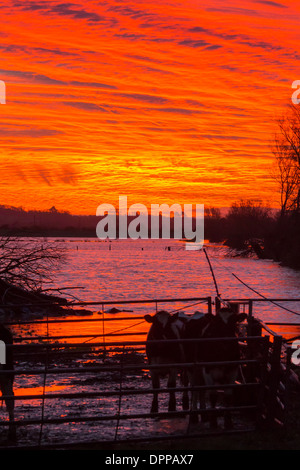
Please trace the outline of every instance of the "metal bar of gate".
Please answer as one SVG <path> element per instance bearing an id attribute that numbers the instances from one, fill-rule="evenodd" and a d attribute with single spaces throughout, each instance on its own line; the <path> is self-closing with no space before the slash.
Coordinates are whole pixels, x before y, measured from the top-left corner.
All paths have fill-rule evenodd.
<path id="1" fill-rule="evenodd" d="M 3 395 L 1 399 L 13 399 L 17 401 L 37 400 L 45 398 L 46 399 L 66 399 L 71 398 L 75 399 L 80 398 L 90 398 L 119 396 L 120 392 L 119 390 L 117 391 L 87 392 L 76 392 L 62 393 L 17 395 Z M 188 391 L 201 391 L 213 389 L 219 390 L 222 389 L 232 389 L 255 388 L 259 388 L 260 384 L 256 382 L 250 383 L 237 383 L 231 384 L 211 385 L 193 386 L 189 387 L 163 388 L 159 388 L 159 393 L 179 392 Z M 121 394 L 126 396 L 135 395 L 152 394 L 153 392 L 157 392 L 157 389 L 147 388 L 148 389 L 130 390 L 123 389 Z"/>
<path id="2" fill-rule="evenodd" d="M 169 418 L 188 415 L 193 413 L 193 411 L 188 411 L 173 411 L 154 413 L 143 413 L 115 415 L 101 416 L 74 416 L 54 418 L 48 418 L 43 421 L 44 425 L 51 424 L 59 424 L 71 422 L 82 422 L 105 421 L 124 420 L 131 419 L 154 418 Z M 221 413 L 225 411 L 229 411 L 233 412 L 238 411 L 257 410 L 257 405 L 243 405 L 245 406 L 227 407 L 219 407 L 215 409 L 210 408 L 209 411 L 215 413 Z M 31 425 L 41 425 L 41 419 L 25 419 L 23 420 L 18 420 L 12 421 L 16 426 Z M 9 422 L 0 422 L 0 426 L 5 426 L 9 425 Z M 198 409 L 199 413 L 209 410 L 205 408 L 206 409 Z"/>

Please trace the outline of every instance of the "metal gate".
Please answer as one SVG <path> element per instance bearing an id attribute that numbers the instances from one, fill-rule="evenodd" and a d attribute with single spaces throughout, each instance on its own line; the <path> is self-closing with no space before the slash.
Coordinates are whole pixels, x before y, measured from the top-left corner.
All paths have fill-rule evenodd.
<path id="1" fill-rule="evenodd" d="M 143 318 L 137 315 L 121 317 L 124 327 L 108 331 L 108 326 L 120 321 L 120 315 L 110 316 L 104 310 L 109 305 L 143 304 L 153 309 L 164 303 L 175 303 L 178 310 L 190 308 L 201 303 L 207 312 L 211 312 L 213 302 L 218 308 L 218 302 L 208 298 L 138 300 L 131 302 L 101 302 L 102 316 L 41 320 L 9 323 L 10 328 L 23 330 L 23 335 L 13 346 L 17 364 L 14 373 L 17 384 L 14 398 L 16 406 L 15 419 L 19 439 L 16 448 L 44 448 L 71 447 L 79 443 L 87 445 L 97 443 L 98 445 L 119 442 L 131 442 L 198 437 L 230 432 L 248 432 L 260 426 L 270 426 L 277 422 L 284 424 L 286 404 L 288 398 L 286 385 L 289 363 L 287 359 L 284 375 L 282 370 L 283 339 L 262 323 L 262 334 L 256 335 L 251 334 L 252 300 L 229 301 L 248 312 L 248 320 L 238 338 L 228 338 L 227 341 L 238 341 L 242 351 L 240 360 L 234 362 L 241 372 L 237 383 L 217 386 L 221 400 L 225 388 L 232 388 L 235 399 L 230 409 L 221 404 L 215 409 L 208 410 L 221 416 L 228 410 L 236 417 L 234 430 L 227 431 L 221 426 L 213 432 L 204 422 L 194 426 L 190 421 L 191 412 L 180 410 L 180 394 L 187 389 L 190 394 L 211 389 L 207 386 L 185 388 L 180 384 L 175 388 L 178 401 L 178 411 L 168 412 L 166 406 L 168 392 L 173 391 L 165 385 L 160 389 L 161 409 L 158 413 L 150 413 L 150 402 L 153 391 L 149 377 L 149 370 L 157 366 L 147 364 L 145 356 L 145 344 L 147 331 L 132 331 L 132 327 L 143 325 Z M 64 332 L 67 325 L 80 327 L 81 333 L 67 335 L 51 334 L 50 330 L 55 324 L 56 332 L 62 326 Z M 46 327 L 46 333 L 37 335 L 29 334 L 31 327 Z M 8 424 L 7 418 L 3 412 L 0 427 L 3 436 Z M 204 363 L 175 364 L 181 369 L 198 367 Z M 184 307 L 178 308 L 178 303 L 183 303 Z M 25 389 L 29 383 L 30 394 Z M 92 331 L 83 331 L 88 326 Z M 202 340 L 180 340 L 185 341 L 206 341 Z M 205 410 L 199 409 L 199 414 Z"/>

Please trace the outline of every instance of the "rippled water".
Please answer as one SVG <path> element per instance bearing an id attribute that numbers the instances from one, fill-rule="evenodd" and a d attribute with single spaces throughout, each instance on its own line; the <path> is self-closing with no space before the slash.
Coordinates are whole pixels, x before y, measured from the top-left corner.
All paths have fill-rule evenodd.
<path id="1" fill-rule="evenodd" d="M 125 308 L 126 312 L 115 314 L 105 313 L 105 318 L 115 320 L 102 323 L 102 302 L 141 299 L 161 299 L 216 296 L 215 286 L 204 251 L 185 251 L 183 241 L 121 241 L 105 242 L 89 239 L 65 239 L 52 242 L 62 244 L 68 252 L 68 257 L 57 276 L 56 287 L 80 286 L 84 288 L 69 291 L 81 301 L 101 303 L 90 308 L 95 312 L 87 317 L 74 316 L 70 319 L 96 319 L 100 322 L 66 322 L 70 317 L 62 318 L 62 322 L 14 328 L 15 338 L 28 338 L 25 342 L 32 343 L 35 336 L 56 336 L 52 341 L 92 344 L 103 341 L 102 334 L 114 333 L 120 336 L 105 337 L 105 342 L 143 341 L 149 326 L 142 320 L 145 313 L 155 311 L 155 304 L 133 304 L 115 305 L 120 309 Z M 74 418 L 70 423 L 35 424 L 18 428 L 18 445 L 117 439 L 185 433 L 187 428 L 187 418 L 165 419 L 139 419 L 121 420 L 116 429 L 116 420 L 77 422 L 80 417 L 109 417 L 117 413 L 126 414 L 147 413 L 151 408 L 151 395 L 124 395 L 120 402 L 118 394 L 113 396 L 70 398 L 66 396 L 45 400 L 43 409 L 41 399 L 16 400 L 16 419 L 39 419 L 43 412 L 46 419 Z M 125 350 L 107 346 L 105 350 L 99 346 L 88 352 L 76 349 L 76 354 L 57 354 L 47 358 L 49 368 L 71 367 L 73 371 L 60 374 L 49 373 L 44 384 L 44 375 L 17 375 L 15 382 L 15 395 L 41 394 L 44 390 L 48 394 L 107 392 L 118 392 L 120 385 L 120 372 L 111 369 L 100 372 L 77 373 L 85 366 L 113 366 L 120 363 L 133 363 L 141 367 L 122 375 L 122 390 L 148 390 L 151 386 L 148 371 L 142 368 L 145 362 L 144 348 L 133 349 L 128 346 Z M 222 298 L 239 299 L 260 297 L 251 288 L 268 298 L 300 298 L 300 272 L 279 265 L 273 261 L 230 257 L 225 247 L 207 244 L 206 248 Z M 253 314 L 265 321 L 295 322 L 300 324 L 300 302 L 278 302 L 295 313 L 291 313 L 271 303 L 255 302 Z M 18 356 L 16 369 L 40 369 L 44 367 L 46 357 L 32 352 Z M 189 307 L 193 302 L 159 303 L 158 308 L 176 309 L 184 307 L 187 313 L 206 308 L 204 304 Z M 161 395 L 161 411 L 167 411 L 167 395 Z M 0 417 L 7 420 L 5 409 L 1 409 Z M 67 338 L 65 337 L 85 334 L 84 338 Z M 250 289 L 237 280 L 232 273 L 239 277 Z M 6 434 L 0 427 L 0 440 Z M 126 332 L 137 336 L 122 336 Z M 106 312 L 112 306 L 104 306 Z M 180 409 L 180 395 L 177 401 Z"/>
<path id="2" fill-rule="evenodd" d="M 203 251 L 186 251 L 183 242 L 176 241 L 130 240 L 122 240 L 110 242 L 101 242 L 97 240 L 79 240 L 74 239 L 63 242 L 71 255 L 58 277 L 57 285 L 84 286 L 83 290 L 76 291 L 76 295 L 83 301 L 97 301 L 191 297 L 216 296 L 215 287 L 208 263 Z M 251 258 L 230 257 L 224 247 L 216 245 L 207 245 L 206 249 L 214 271 L 219 291 L 223 298 L 259 298 L 257 294 L 245 286 L 234 277 L 232 272 L 242 281 L 267 298 L 300 298 L 300 272 L 280 265 L 270 260 L 259 260 Z M 255 306 L 255 310 L 264 320 L 281 321 L 297 321 L 297 317 L 271 304 Z M 300 313 L 300 306 L 290 303 L 289 308 Z"/>

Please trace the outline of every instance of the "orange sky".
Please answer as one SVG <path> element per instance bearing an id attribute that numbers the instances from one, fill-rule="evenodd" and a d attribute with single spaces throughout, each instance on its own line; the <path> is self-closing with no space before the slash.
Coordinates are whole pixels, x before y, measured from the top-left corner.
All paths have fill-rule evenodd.
<path id="1" fill-rule="evenodd" d="M 276 126 L 274 121 L 291 102 L 292 82 L 300 78 L 298 45 L 300 37 L 300 3 L 289 0 L 278 1 L 192 0 L 139 0 L 73 1 L 67 4 L 56 1 L 7 0 L 1 3 L 0 79 L 5 81 L 7 89 L 6 104 L 0 105 L 1 119 L 0 172 L 1 204 L 44 210 L 52 206 L 78 214 L 95 214 L 98 205 L 105 202 L 117 204 L 119 195 L 128 195 L 128 203 L 203 203 L 210 206 L 227 206 L 241 198 L 259 198 L 274 206 L 279 200 L 274 181 L 270 176 L 272 161 L 270 145 Z"/>

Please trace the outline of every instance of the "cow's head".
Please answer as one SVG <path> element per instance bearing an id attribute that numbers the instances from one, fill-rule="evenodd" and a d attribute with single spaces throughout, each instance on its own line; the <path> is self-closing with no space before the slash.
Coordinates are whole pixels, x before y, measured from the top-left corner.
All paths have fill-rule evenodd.
<path id="1" fill-rule="evenodd" d="M 201 338 L 209 326 L 214 320 L 215 316 L 209 313 L 204 313 L 197 310 L 194 314 L 190 315 L 188 320 L 185 325 L 185 338 Z"/>
<path id="2" fill-rule="evenodd" d="M 239 323 L 243 322 L 247 317 L 247 313 L 237 313 L 234 311 L 229 307 L 225 307 L 223 308 L 222 308 L 218 311 L 217 316 L 223 323 L 232 333 L 232 335 L 235 331 Z"/>
<path id="3" fill-rule="evenodd" d="M 247 314 L 245 313 L 241 313 L 239 314 L 234 311 L 229 307 L 223 307 L 225 308 L 221 308 L 218 312 L 218 316 L 224 321 L 224 323 L 232 322 L 239 323 L 243 321 L 247 318 Z"/>
<path id="4" fill-rule="evenodd" d="M 151 328 L 152 334 L 156 335 L 161 337 L 162 336 L 166 338 L 180 338 L 182 332 L 185 324 L 188 320 L 188 316 L 186 316 L 183 312 L 179 313 L 171 314 L 164 310 L 162 310 L 153 315 L 148 314 L 143 317 L 147 322 L 152 324 Z"/>
<path id="5" fill-rule="evenodd" d="M 144 316 L 144 318 L 147 322 L 157 326 L 160 326 L 161 328 L 165 328 L 171 316 L 169 312 L 162 310 L 153 315 L 148 314 Z"/>

